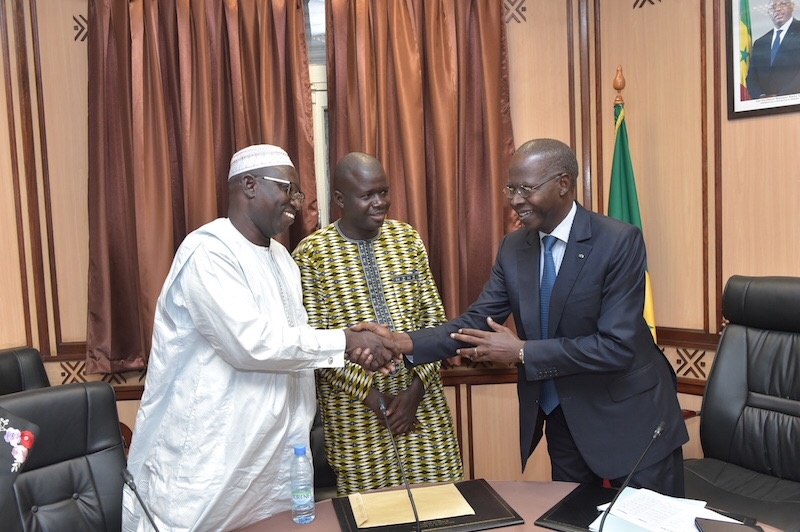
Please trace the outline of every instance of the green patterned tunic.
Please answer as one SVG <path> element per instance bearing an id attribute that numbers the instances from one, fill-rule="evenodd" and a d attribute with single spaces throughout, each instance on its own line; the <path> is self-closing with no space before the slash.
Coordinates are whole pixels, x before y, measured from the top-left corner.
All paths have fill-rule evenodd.
<path id="1" fill-rule="evenodd" d="M 370 240 L 356 241 L 344 237 L 334 223 L 310 235 L 299 244 L 293 255 L 301 271 L 304 303 L 309 316 L 309 324 L 318 328 L 342 328 L 363 321 L 378 321 L 400 332 L 435 326 L 446 320 L 442 303 L 429 268 L 427 252 L 417 232 L 409 224 L 386 219 L 378 236 Z M 452 481 L 463 478 L 462 463 L 449 409 L 444 396 L 439 363 L 419 366 L 410 370 L 403 368 L 393 376 L 369 375 L 359 366 L 348 362 L 344 369 L 328 369 L 317 371 L 318 396 L 324 425 L 327 459 L 338 475 L 338 491 L 340 495 L 377 488 L 401 485 L 402 480 L 386 429 L 379 423 L 375 413 L 363 403 L 371 386 L 384 393 L 396 394 L 409 386 L 414 375 L 418 375 L 426 391 L 417 411 L 417 431 L 396 437 L 409 483 Z"/>

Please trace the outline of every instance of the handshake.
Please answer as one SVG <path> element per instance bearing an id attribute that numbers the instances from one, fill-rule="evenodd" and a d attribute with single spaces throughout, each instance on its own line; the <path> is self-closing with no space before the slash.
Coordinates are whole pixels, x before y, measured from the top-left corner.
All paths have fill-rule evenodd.
<path id="1" fill-rule="evenodd" d="M 362 322 L 345 329 L 346 345 L 345 359 L 360 365 L 368 371 L 379 371 L 385 374 L 393 373 L 402 361 L 403 352 L 410 352 L 412 347 L 410 337 L 403 333 L 393 333 L 384 325 L 372 322 Z"/>

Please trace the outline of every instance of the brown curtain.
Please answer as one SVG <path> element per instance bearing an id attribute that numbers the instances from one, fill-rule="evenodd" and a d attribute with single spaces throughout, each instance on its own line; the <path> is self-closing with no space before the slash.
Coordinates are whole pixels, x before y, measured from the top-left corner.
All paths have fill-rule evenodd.
<path id="1" fill-rule="evenodd" d="M 489 275 L 494 255 L 509 216 L 507 204 L 500 191 L 507 179 L 507 165 L 514 148 L 510 117 L 506 42 L 502 2 L 482 0 L 326 0 L 327 33 L 329 125 L 331 164 L 350 151 L 365 151 L 382 160 L 392 187 L 391 217 L 408 221 L 419 231 L 428 246 L 432 269 L 440 288 L 448 315 L 452 317 L 463 311 L 476 298 Z"/>
<path id="2" fill-rule="evenodd" d="M 86 373 L 112 373 L 144 368 L 149 350 L 155 303 L 177 247 L 188 232 L 227 212 L 227 168 L 233 151 L 254 143 L 270 143 L 285 147 L 297 166 L 307 201 L 303 219 L 297 221 L 283 241 L 290 247 L 317 225 L 310 88 L 302 0 L 89 0 L 89 80 L 89 260 L 87 354 Z"/>

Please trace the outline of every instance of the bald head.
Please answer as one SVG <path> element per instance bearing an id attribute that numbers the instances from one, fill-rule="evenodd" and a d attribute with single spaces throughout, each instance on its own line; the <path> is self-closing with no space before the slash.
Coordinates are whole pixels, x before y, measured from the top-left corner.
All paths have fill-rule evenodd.
<path id="1" fill-rule="evenodd" d="M 333 181 L 334 187 L 333 198 L 341 210 L 341 216 L 338 222 L 339 229 L 349 238 L 359 240 L 371 239 L 378 234 L 391 204 L 388 179 L 381 163 L 375 157 L 359 152 L 353 152 L 341 158 L 335 166 Z"/>
<path id="2" fill-rule="evenodd" d="M 535 159 L 539 161 L 546 174 L 551 175 L 562 173 L 569 176 L 572 185 L 576 186 L 579 168 L 575 153 L 568 145 L 556 139 L 541 138 L 528 141 L 519 147 L 512 158 L 511 165 L 518 165 Z"/>
<path id="3" fill-rule="evenodd" d="M 333 183 L 334 189 L 340 190 L 354 180 L 365 174 L 372 174 L 385 173 L 381 163 L 374 157 L 365 153 L 359 152 L 351 152 L 340 159 L 337 163 L 334 170 Z"/>

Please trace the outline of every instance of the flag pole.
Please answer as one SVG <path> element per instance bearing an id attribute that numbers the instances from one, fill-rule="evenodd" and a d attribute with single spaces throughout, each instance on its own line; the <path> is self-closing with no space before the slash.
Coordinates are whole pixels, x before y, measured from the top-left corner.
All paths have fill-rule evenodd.
<path id="1" fill-rule="evenodd" d="M 624 89 L 626 84 L 621 65 L 616 66 L 616 72 L 615 76 L 613 80 L 613 87 L 617 92 L 614 102 L 614 104 L 625 104 L 621 93 Z"/>
<path id="2" fill-rule="evenodd" d="M 615 143 L 610 182 L 609 193 L 608 215 L 612 217 L 634 225 L 643 230 L 635 183 L 634 172 L 629 149 L 627 131 L 625 120 L 624 100 L 621 93 L 626 84 L 621 65 L 617 65 L 613 86 L 617 93 L 614 101 L 615 137 Z M 657 340 L 654 305 L 653 301 L 652 286 L 648 270 L 645 268 L 645 297 L 643 315 L 655 342 Z"/>

